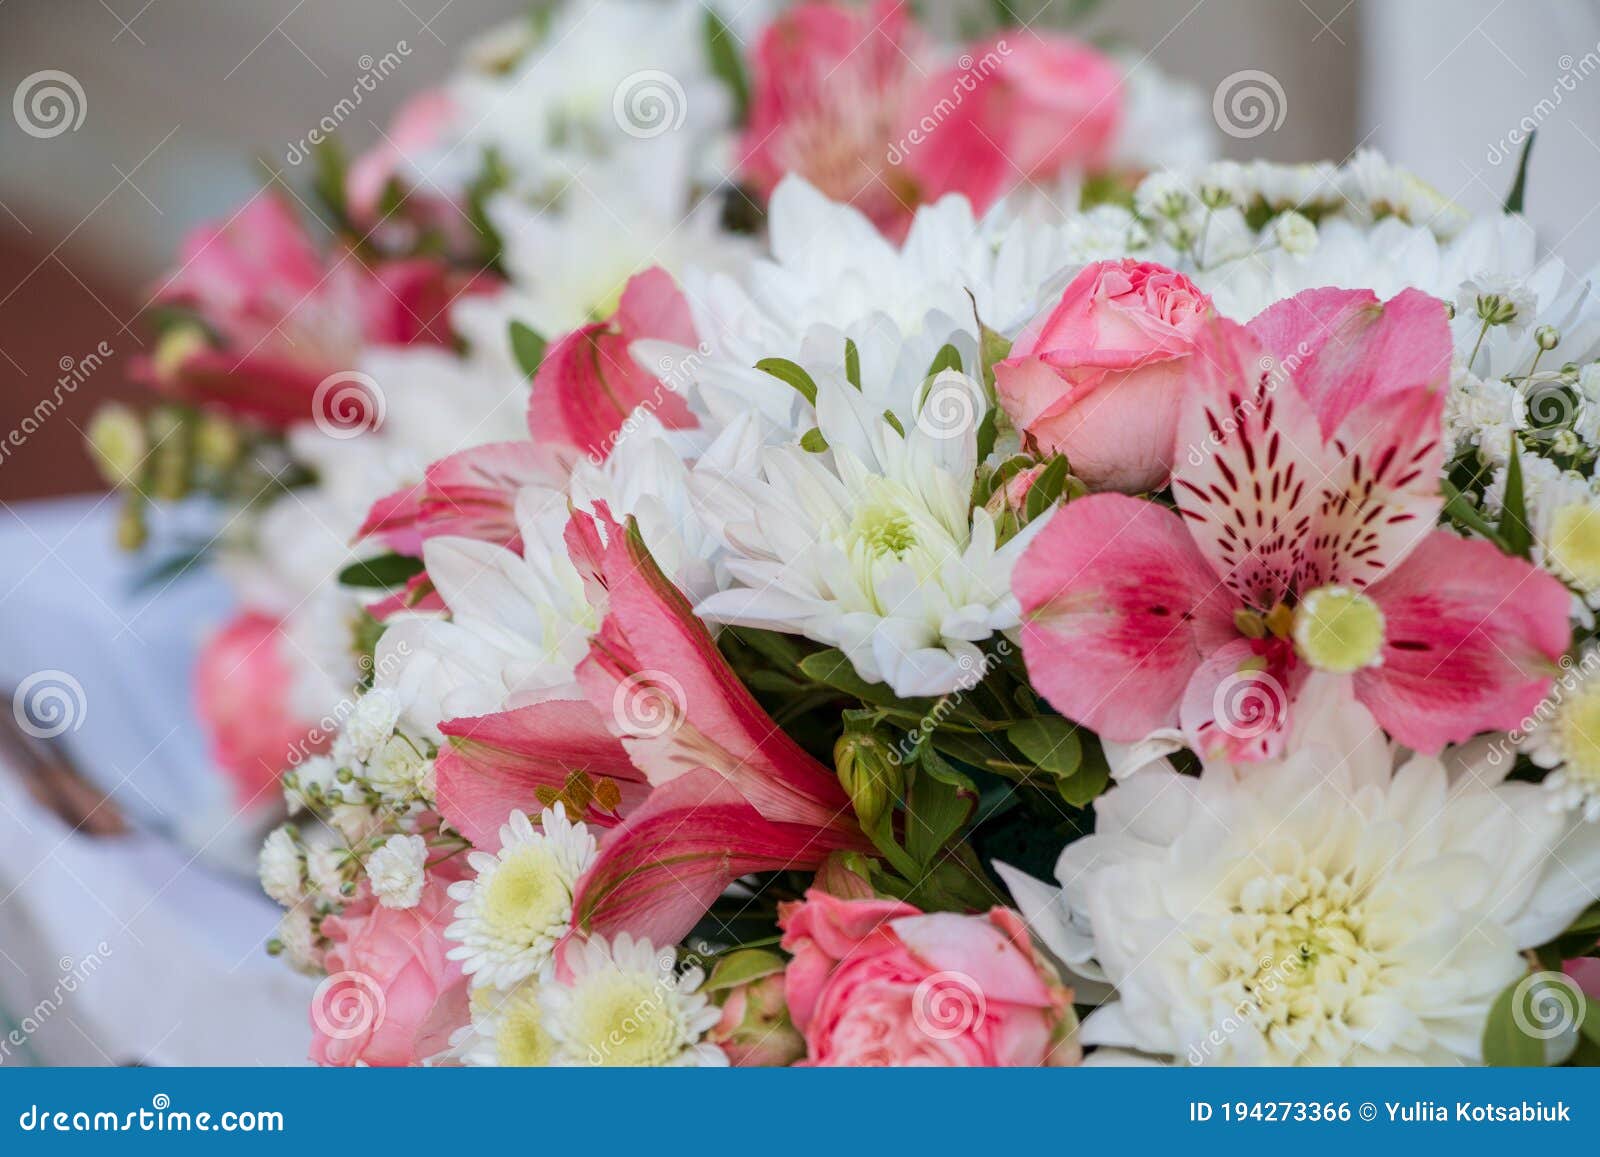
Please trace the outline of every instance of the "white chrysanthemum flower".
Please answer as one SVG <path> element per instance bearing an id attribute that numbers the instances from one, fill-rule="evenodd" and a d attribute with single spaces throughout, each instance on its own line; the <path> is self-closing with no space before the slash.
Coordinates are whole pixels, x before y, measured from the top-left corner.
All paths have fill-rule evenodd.
<path id="1" fill-rule="evenodd" d="M 395 834 L 367 857 L 366 872 L 374 894 L 383 906 L 398 909 L 415 907 L 420 901 L 425 882 L 425 868 L 428 852 L 427 840 L 420 835 Z"/>
<path id="2" fill-rule="evenodd" d="M 303 898 L 305 891 L 306 867 L 301 847 L 294 826 L 285 824 L 274 829 L 263 842 L 258 859 L 258 874 L 264 892 L 284 907 L 292 907 Z"/>
<path id="3" fill-rule="evenodd" d="M 723 1050 L 701 1039 L 720 1018 L 720 1011 L 699 989 L 704 975 L 698 967 L 678 972 L 673 949 L 656 950 L 649 942 L 620 932 L 611 942 L 600 936 L 574 946 L 567 958 L 572 974 L 570 984 L 541 988 L 540 998 L 547 1012 L 546 1023 L 557 1044 L 557 1063 L 565 1065 L 642 1067 L 727 1065 Z"/>
<path id="4" fill-rule="evenodd" d="M 1574 472 L 1563 471 L 1546 460 L 1528 454 L 1519 460 L 1524 472 L 1526 508 L 1533 537 L 1533 561 L 1563 581 L 1592 608 L 1600 608 L 1600 498 L 1590 480 Z M 1498 474 L 1494 483 L 1503 494 L 1504 478 Z"/>
<path id="5" fill-rule="evenodd" d="M 1320 241 L 1316 227 L 1309 219 L 1298 212 L 1290 210 L 1279 214 L 1272 222 L 1273 235 L 1279 246 L 1291 256 L 1302 257 L 1314 251 Z"/>
<path id="6" fill-rule="evenodd" d="M 513 811 L 500 832 L 501 847 L 497 855 L 475 850 L 468 857 L 476 878 L 451 884 L 448 895 L 458 902 L 453 923 L 446 929 L 446 938 L 460 942 L 447 955 L 462 962 L 463 971 L 474 978 L 474 984 L 507 987 L 536 972 L 549 961 L 556 944 L 570 929 L 573 895 L 578 880 L 594 860 L 598 845 L 585 824 L 570 822 L 560 801 L 540 814 L 540 830 L 536 832 L 525 813 Z"/>
<path id="7" fill-rule="evenodd" d="M 471 1023 L 451 1038 L 464 1064 L 477 1067 L 549 1067 L 555 1063 L 556 1042 L 546 1025 L 541 996 L 551 982 L 546 978 L 529 977 L 508 989 L 485 987 L 474 988 L 470 997 Z"/>
<path id="8" fill-rule="evenodd" d="M 1407 170 L 1391 163 L 1374 150 L 1362 149 L 1341 168 L 1341 183 L 1347 203 L 1377 217 L 1394 216 L 1409 224 L 1425 226 L 1442 238 L 1450 238 L 1467 225 L 1470 215 L 1432 186 Z"/>
<path id="9" fill-rule="evenodd" d="M 575 667 L 587 652 L 588 639 L 599 623 L 562 538 L 569 518 L 565 494 L 529 486 L 517 495 L 515 509 L 522 542 L 521 554 L 488 542 L 445 536 L 430 539 L 422 549 L 429 576 L 451 613 L 449 621 L 411 616 L 397 622 L 385 632 L 377 648 L 377 685 L 394 688 L 405 705 L 406 724 L 438 741 L 438 724 L 447 719 L 487 714 L 552 698 L 578 698 L 573 683 Z"/>
<path id="10" fill-rule="evenodd" d="M 387 799 L 394 801 L 408 800 L 418 795 L 422 781 L 428 766 L 432 762 L 424 752 L 423 743 L 396 732 L 366 761 L 365 778 L 368 785 Z"/>
<path id="11" fill-rule="evenodd" d="M 1567 659 L 1550 692 L 1533 711 L 1518 745 L 1537 766 L 1551 770 L 1541 785 L 1549 794 L 1549 806 L 1556 811 L 1580 811 L 1587 822 L 1600 821 L 1600 648 L 1590 646 L 1575 663 Z"/>
<path id="12" fill-rule="evenodd" d="M 842 649 L 864 679 L 888 684 L 898 696 L 946 694 L 982 678 L 984 657 L 976 644 L 1018 623 L 1018 609 L 1009 587 L 1014 562 L 1043 518 L 1001 547 L 990 515 L 970 502 L 976 467 L 976 431 L 986 409 L 981 387 L 958 371 L 944 371 L 929 384 L 922 407 L 901 431 L 848 382 L 823 378 L 818 382 L 817 427 L 828 448 L 820 453 L 795 443 L 765 450 L 759 477 L 729 475 L 697 480 L 696 495 L 730 548 L 725 565 L 740 585 L 704 600 L 696 611 L 711 621 L 799 634 Z"/>
<path id="13" fill-rule="evenodd" d="M 1084 1020 L 1082 1041 L 1189 1064 L 1478 1063 L 1487 1015 L 1499 992 L 1527 971 L 1522 952 L 1559 934 L 1600 889 L 1600 827 L 1550 812 L 1539 785 L 1502 781 L 1514 760 L 1484 744 L 1439 758 L 1413 756 L 1394 771 L 1395 754 L 1365 711 L 1350 704 L 1320 737 L 1284 760 L 1241 768 L 1210 764 L 1197 779 L 1156 764 L 1134 773 L 1097 801 L 1095 834 L 1067 845 L 1056 868 L 1060 892 L 1007 868 L 1001 869 L 1032 928 L 1074 971 L 1114 987 L 1117 998 Z"/>

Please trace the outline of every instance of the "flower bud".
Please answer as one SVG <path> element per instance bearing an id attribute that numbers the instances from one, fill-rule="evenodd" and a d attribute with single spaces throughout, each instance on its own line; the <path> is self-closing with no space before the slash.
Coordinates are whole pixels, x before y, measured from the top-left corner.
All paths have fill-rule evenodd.
<path id="1" fill-rule="evenodd" d="M 873 829 L 886 814 L 900 793 L 902 779 L 894 752 L 882 739 L 871 733 L 847 731 L 836 743 L 834 754 L 839 781 L 849 796 L 863 829 Z"/>
<path id="2" fill-rule="evenodd" d="M 1535 331 L 1535 340 L 1541 350 L 1548 351 L 1553 349 L 1560 343 L 1560 334 L 1556 327 L 1546 324 L 1538 327 Z"/>
<path id="3" fill-rule="evenodd" d="M 119 488 L 136 485 L 149 447 L 144 424 L 133 410 L 121 404 L 111 403 L 101 407 L 91 420 L 88 431 L 88 441 L 102 476 L 109 485 Z"/>
<path id="4" fill-rule="evenodd" d="M 203 467 L 218 474 L 226 472 L 238 462 L 242 451 L 242 440 L 236 427 L 228 419 L 212 413 L 202 413 L 196 423 L 194 449 L 197 462 Z"/>
<path id="5" fill-rule="evenodd" d="M 164 501 L 176 501 L 185 497 L 189 489 L 192 460 L 189 433 L 183 413 L 170 408 L 161 408 L 150 415 L 149 430 L 152 441 L 150 490 L 155 497 Z"/>
<path id="6" fill-rule="evenodd" d="M 722 1019 L 708 1032 L 707 1040 L 720 1046 L 734 1066 L 786 1066 L 806 1056 L 805 1041 L 793 1024 L 786 1005 L 784 959 L 775 953 L 754 948 L 734 952 L 718 962 L 706 984 L 706 990 L 721 995 Z"/>

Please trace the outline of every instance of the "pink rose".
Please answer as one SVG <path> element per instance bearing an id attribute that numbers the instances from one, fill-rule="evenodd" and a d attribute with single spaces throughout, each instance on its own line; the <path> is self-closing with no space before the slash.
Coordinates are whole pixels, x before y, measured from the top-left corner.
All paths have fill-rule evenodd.
<path id="1" fill-rule="evenodd" d="M 804 901 L 785 905 L 780 913 L 784 948 L 794 956 L 785 974 L 787 1002 L 792 1020 L 805 1038 L 810 1066 L 1027 1066 L 1069 1064 L 1078 1060 L 1069 990 L 1063 987 L 1034 951 L 1019 916 L 999 907 L 984 915 L 924 914 L 910 905 L 890 900 L 843 900 L 813 888 Z"/>
<path id="2" fill-rule="evenodd" d="M 1178 405 L 1196 332 L 1212 311 L 1210 299 L 1182 274 L 1155 264 L 1125 259 L 1090 264 L 1073 280 L 1055 306 L 1035 318 L 1020 335 L 1007 358 L 995 368 L 999 401 L 1013 423 L 1041 453 L 1064 452 L 1073 472 L 1093 489 L 1136 492 L 1164 485 L 1172 468 Z"/>
<path id="3" fill-rule="evenodd" d="M 771 958 L 770 971 L 750 978 L 732 987 L 723 1000 L 721 1020 L 708 1032 L 707 1040 L 722 1047 L 732 1065 L 740 1067 L 786 1066 L 806 1057 L 806 1043 L 792 1023 L 787 1008 L 782 956 L 757 950 L 746 950 L 735 957 Z M 720 965 L 707 983 L 708 988 L 718 988 Z"/>
<path id="4" fill-rule="evenodd" d="M 454 916 L 454 905 L 445 894 L 450 878 L 432 872 L 418 905 L 408 909 L 387 908 L 366 896 L 323 922 L 322 929 L 332 942 L 324 960 L 328 976 L 313 996 L 311 1060 L 319 1065 L 350 1066 L 360 1062 L 375 1066 L 410 1066 L 446 1048 L 451 1032 L 468 1021 L 467 985 L 458 962 L 445 959 L 450 945 L 442 934 Z"/>
<path id="5" fill-rule="evenodd" d="M 305 745 L 309 725 L 297 718 L 289 707 L 290 670 L 282 655 L 282 628 L 277 618 L 257 612 L 245 612 L 231 621 L 206 644 L 198 659 L 195 674 L 196 709 L 209 736 L 212 757 L 232 781 L 236 800 L 242 806 L 275 801 L 279 774 L 287 767 L 297 745 Z"/>
<path id="6" fill-rule="evenodd" d="M 1061 34 L 1029 32 L 1025 35 L 1009 34 L 968 48 L 957 62 L 929 79 L 915 105 L 926 118 L 917 122 L 926 138 L 908 153 L 908 162 L 922 185 L 933 190 L 963 192 L 980 213 L 1024 178 L 1051 182 L 1066 172 L 1084 173 L 1103 167 L 1122 113 L 1122 73 L 1114 62 L 1090 46 Z"/>

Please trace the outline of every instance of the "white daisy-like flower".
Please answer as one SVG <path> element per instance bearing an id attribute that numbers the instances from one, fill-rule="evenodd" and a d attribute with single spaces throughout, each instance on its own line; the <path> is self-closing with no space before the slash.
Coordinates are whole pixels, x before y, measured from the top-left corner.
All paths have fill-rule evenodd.
<path id="1" fill-rule="evenodd" d="M 1533 561 L 1563 581 L 1592 608 L 1600 608 L 1600 500 L 1590 480 L 1572 471 L 1563 471 L 1543 458 L 1527 455 L 1518 462 L 1523 467 L 1526 507 L 1533 536 Z M 1495 483 L 1503 494 L 1504 478 L 1497 476 Z"/>
<path id="2" fill-rule="evenodd" d="M 1352 704 L 1317 741 L 1269 765 L 1207 765 L 1198 779 L 1157 764 L 1136 772 L 1096 801 L 1095 834 L 1067 845 L 1056 868 L 1060 891 L 1002 867 L 1029 925 L 1074 971 L 1113 987 L 1117 998 L 1084 1019 L 1082 1042 L 1190 1064 L 1476 1063 L 1490 1007 L 1501 990 L 1527 972 L 1522 951 L 1549 941 L 1589 904 L 1600 885 L 1600 828 L 1550 811 L 1539 785 L 1502 781 L 1513 761 L 1484 744 L 1435 757 L 1410 756 L 1395 770 L 1396 755 L 1364 710 Z"/>
<path id="3" fill-rule="evenodd" d="M 401 713 L 401 700 L 393 690 L 376 686 L 358 699 L 354 709 L 343 725 L 334 746 L 334 757 L 342 762 L 368 760 L 392 735 Z"/>
<path id="4" fill-rule="evenodd" d="M 541 998 L 551 982 L 548 977 L 528 977 L 509 989 L 478 987 L 470 995 L 471 1023 L 453 1036 L 452 1045 L 458 1049 L 462 1064 L 478 1067 L 549 1067 L 555 1063 L 556 1043 L 545 1023 L 545 1013 Z"/>
<path id="5" fill-rule="evenodd" d="M 467 858 L 476 878 L 451 884 L 448 895 L 457 902 L 454 921 L 446 930 L 446 937 L 459 943 L 448 953 L 477 984 L 505 988 L 533 974 L 548 962 L 558 941 L 568 932 L 571 923 L 573 894 L 578 880 L 596 858 L 597 844 L 584 823 L 570 823 L 560 801 L 540 814 L 540 830 L 535 830 L 525 813 L 513 811 L 500 832 L 501 849 L 495 854 L 475 850 Z"/>
<path id="6" fill-rule="evenodd" d="M 285 907 L 292 907 L 302 899 L 305 891 L 306 869 L 303 853 L 294 826 L 285 824 L 274 829 L 263 842 L 258 858 L 258 874 L 264 893 Z"/>
<path id="7" fill-rule="evenodd" d="M 1340 177 L 1344 196 L 1350 205 L 1364 210 L 1376 217 L 1393 215 L 1409 224 L 1425 226 L 1442 238 L 1448 239 L 1464 228 L 1470 219 L 1470 214 L 1416 175 L 1390 162 L 1374 150 L 1362 149 L 1342 167 Z"/>
<path id="8" fill-rule="evenodd" d="M 415 907 L 420 901 L 425 882 L 425 868 L 428 852 L 427 840 L 419 835 L 395 834 L 369 855 L 366 861 L 366 872 L 374 894 L 383 906 L 398 909 Z"/>
<path id="9" fill-rule="evenodd" d="M 570 983 L 541 989 L 540 998 L 547 1012 L 546 1024 L 556 1043 L 558 1065 L 647 1067 L 727 1065 L 727 1057 L 719 1047 L 702 1041 L 705 1034 L 720 1018 L 720 1011 L 699 989 L 704 977 L 699 967 L 678 971 L 673 949 L 656 950 L 648 940 L 635 940 L 625 931 L 610 941 L 596 936 L 574 947 L 567 958 L 572 974 Z"/>
<path id="10" fill-rule="evenodd" d="M 922 407 L 908 423 L 893 423 L 847 381 L 820 379 L 815 413 L 825 452 L 794 443 L 765 450 L 759 477 L 728 475 L 697 479 L 696 495 L 730 548 L 725 564 L 739 585 L 705 599 L 696 610 L 709 620 L 802 635 L 842 649 L 862 676 L 907 697 L 941 694 L 975 683 L 982 676 L 984 656 L 976 644 L 1018 623 L 1018 607 L 1009 589 L 1013 563 L 1045 519 L 1036 520 L 1002 547 L 989 513 L 970 504 L 977 461 L 975 435 L 986 406 L 980 386 L 958 371 L 944 371 L 929 383 Z"/>
<path id="11" fill-rule="evenodd" d="M 1315 225 L 1306 217 L 1298 212 L 1290 210 L 1279 214 L 1272 222 L 1273 237 L 1284 251 L 1292 256 L 1303 257 L 1314 251 L 1320 239 Z"/>
<path id="12" fill-rule="evenodd" d="M 1563 660 L 1564 670 L 1556 679 L 1549 694 L 1533 710 L 1520 737 L 1519 746 L 1537 766 L 1551 770 L 1541 785 L 1549 795 L 1549 806 L 1556 811 L 1580 811 L 1587 822 L 1600 821 L 1600 648 L 1590 646 L 1575 660 Z"/>

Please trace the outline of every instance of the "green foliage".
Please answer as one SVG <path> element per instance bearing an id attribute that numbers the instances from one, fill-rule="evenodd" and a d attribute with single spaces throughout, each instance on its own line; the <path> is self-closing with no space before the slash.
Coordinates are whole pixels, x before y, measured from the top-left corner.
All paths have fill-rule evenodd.
<path id="1" fill-rule="evenodd" d="M 1533 145 L 1537 135 L 1537 130 L 1532 130 L 1528 135 L 1524 142 L 1520 153 L 1515 177 L 1504 203 L 1504 211 L 1509 214 L 1523 214 L 1526 189 L 1527 171 Z"/>
<path id="2" fill-rule="evenodd" d="M 510 341 L 513 354 L 519 368 L 525 377 L 531 381 L 540 369 L 547 350 L 547 340 L 530 326 L 514 319 L 510 324 Z"/>
<path id="3" fill-rule="evenodd" d="M 341 585 L 358 588 L 390 589 L 404 584 L 410 579 L 424 570 L 422 559 L 396 553 L 391 553 L 354 563 L 340 571 L 337 579 Z"/>
<path id="4" fill-rule="evenodd" d="M 763 359 L 757 362 L 755 368 L 775 377 L 789 385 L 802 395 L 809 404 L 815 406 L 817 397 L 817 387 L 813 378 L 803 367 L 788 359 L 773 357 Z"/>

